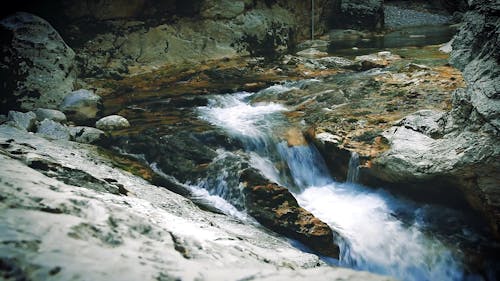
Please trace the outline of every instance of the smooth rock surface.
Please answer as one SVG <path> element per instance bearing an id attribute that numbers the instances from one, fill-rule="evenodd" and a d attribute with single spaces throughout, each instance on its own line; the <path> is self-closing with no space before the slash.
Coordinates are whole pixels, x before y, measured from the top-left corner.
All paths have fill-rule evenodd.
<path id="1" fill-rule="evenodd" d="M 107 116 L 100 119 L 96 122 L 96 127 L 101 130 L 110 131 L 130 127 L 130 125 L 127 119 L 121 116 L 117 115 L 109 115 L 111 116 Z"/>
<path id="2" fill-rule="evenodd" d="M 30 111 L 25 113 L 21 112 L 13 111 L 9 111 L 7 118 L 7 121 L 12 125 L 16 127 L 27 131 L 31 131 L 35 129 L 36 125 L 36 115 L 35 113 Z"/>
<path id="3" fill-rule="evenodd" d="M 293 278 L 292 280 L 310 280 L 310 276 L 330 276 L 336 280 L 388 280 L 392 279 L 362 272 L 325 266 L 317 256 L 299 251 L 282 238 L 273 235 L 257 225 L 242 222 L 231 217 L 201 210 L 185 198 L 110 166 L 110 162 L 98 155 L 93 147 L 71 142 L 52 142 L 34 135 L 29 135 L 9 126 L 0 126 L 1 164 L 6 169 L 0 169 L 2 201 L 10 203 L 0 205 L 0 261 L 14 270 L 0 272 L 2 277 L 11 276 L 33 280 L 137 280 L 142 279 L 181 280 L 279 280 Z M 129 196 L 95 189 L 98 184 L 128 191 Z M 17 150 L 23 152 L 15 156 L 9 152 Z M 79 186 L 91 180 L 96 184 Z M 81 175 L 66 178 L 71 173 Z M 16 141 L 6 142 L 13 137 Z"/>
<path id="4" fill-rule="evenodd" d="M 41 108 L 39 108 L 34 111 L 37 117 L 38 122 L 39 121 L 44 121 L 42 120 L 47 119 L 52 120 L 61 123 L 65 123 L 67 120 L 66 115 L 62 112 L 58 110 Z"/>
<path id="5" fill-rule="evenodd" d="M 0 28 L 2 32 L 2 53 L 0 59 L 0 74 L 1 80 L 6 82 L 1 84 L 0 112 L 6 112 L 13 109 L 32 110 L 39 107 L 50 108 L 56 108 L 66 95 L 72 90 L 76 75 L 74 58 L 76 53 L 66 44 L 56 30 L 44 19 L 28 13 L 19 12 L 0 21 Z"/>
<path id="6" fill-rule="evenodd" d="M 65 126 L 59 123 L 49 119 L 44 119 L 38 126 L 37 132 L 36 133 L 46 138 L 56 140 L 70 140 L 70 136 L 69 129 Z"/>
<path id="7" fill-rule="evenodd" d="M 83 124 L 88 123 L 97 118 L 102 110 L 102 106 L 101 97 L 97 95 L 90 91 L 84 89 L 80 89 L 72 92 L 65 96 L 60 106 L 60 110 L 65 113 L 68 119 L 75 122 L 79 124 Z"/>

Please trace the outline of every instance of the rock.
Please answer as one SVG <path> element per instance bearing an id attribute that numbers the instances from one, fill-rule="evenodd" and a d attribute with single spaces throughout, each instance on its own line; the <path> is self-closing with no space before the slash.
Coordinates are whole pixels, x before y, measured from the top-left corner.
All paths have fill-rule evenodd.
<path id="1" fill-rule="evenodd" d="M 70 127 L 69 130 L 71 138 L 71 140 L 81 143 L 92 144 L 96 144 L 101 142 L 106 139 L 107 136 L 105 132 L 101 130 L 91 127 L 79 126 L 75 126 L 77 127 Z"/>
<path id="2" fill-rule="evenodd" d="M 215 0 L 213 1 L 204 1 L 201 9 L 201 13 L 202 17 L 212 19 L 230 19 L 234 18 L 245 11 L 245 5 L 244 1 L 232 0 Z"/>
<path id="3" fill-rule="evenodd" d="M 345 58 L 339 57 L 323 57 L 315 60 L 317 61 L 317 62 L 324 66 L 328 68 L 351 68 L 356 66 L 355 62 L 351 60 Z"/>
<path id="4" fill-rule="evenodd" d="M 6 122 L 7 122 L 8 119 L 6 115 L 1 115 L 0 113 L 0 124 L 2 124 Z"/>
<path id="5" fill-rule="evenodd" d="M 409 64 L 405 66 L 405 69 L 410 72 L 421 71 L 427 71 L 431 68 L 425 65 L 417 64 L 413 63 L 409 63 Z"/>
<path id="6" fill-rule="evenodd" d="M 310 48 L 297 52 L 297 55 L 302 57 L 311 58 L 317 58 L 321 57 L 328 56 L 328 53 L 320 51 L 317 49 L 313 48 Z"/>
<path id="7" fill-rule="evenodd" d="M 62 112 L 58 110 L 50 109 L 39 108 L 34 111 L 37 117 L 38 122 L 39 121 L 43 121 L 45 119 L 53 120 L 53 121 L 61 123 L 65 123 L 67 120 L 66 115 Z"/>
<path id="8" fill-rule="evenodd" d="M 70 136 L 69 129 L 65 126 L 59 123 L 49 119 L 44 119 L 39 125 L 36 133 L 48 139 L 61 140 L 70 140 Z"/>
<path id="9" fill-rule="evenodd" d="M 48 108 L 56 108 L 66 95 L 72 90 L 76 75 L 74 57 L 74 53 L 47 21 L 28 13 L 19 12 L 0 21 L 0 28 L 2 32 L 0 63 L 0 74 L 1 80 L 6 82 L 1 84 L 0 90 L 3 94 L 0 100 L 0 112 L 6 112 L 11 109 L 18 110 L 31 110 L 39 107 Z"/>
<path id="10" fill-rule="evenodd" d="M 321 132 L 317 134 L 313 129 L 307 131 L 308 135 L 307 136 L 318 150 L 324 159 L 331 174 L 336 180 L 342 182 L 347 179 L 348 169 L 348 165 L 351 155 L 350 151 L 342 147 L 342 137 L 326 132 Z"/>
<path id="11" fill-rule="evenodd" d="M 329 43 L 329 42 L 324 40 L 320 40 L 316 39 L 317 40 L 308 40 L 304 41 L 297 45 L 297 48 L 300 49 L 317 48 L 324 48 L 328 47 Z"/>
<path id="12" fill-rule="evenodd" d="M 10 124 L 18 128 L 28 131 L 33 131 L 36 127 L 36 114 L 30 111 L 25 113 L 14 111 L 9 111 L 8 115 L 7 120 Z"/>
<path id="13" fill-rule="evenodd" d="M 109 280 L 110 275 L 119 280 L 157 279 L 162 280 L 192 280 L 201 276 L 207 280 L 236 279 L 256 279 L 279 280 L 311 280 L 311 277 L 330 276 L 341 279 L 356 280 L 392 280 L 389 278 L 352 270 L 328 266 L 315 255 L 303 252 L 292 246 L 286 239 L 273 235 L 252 223 L 248 223 L 230 216 L 203 211 L 187 199 L 112 166 L 108 160 L 91 147 L 71 142 L 52 142 L 35 135 L 27 134 L 9 126 L 0 126 L 0 144 L 10 144 L 5 153 L 0 154 L 0 190 L 3 202 L 0 206 L 0 238 L 11 242 L 0 244 L 0 261 L 9 268 L 8 274 L 18 279 L 44 280 L 69 277 L 73 280 Z M 102 185 L 120 185 L 132 195 L 128 196 L 100 189 L 93 189 L 98 182 Z M 85 255 L 75 255 L 80 250 L 85 248 Z M 91 178 L 94 184 L 81 185 Z M 22 152 L 14 156 L 14 151 Z"/>
<path id="14" fill-rule="evenodd" d="M 393 61 L 401 59 L 398 55 L 391 54 L 391 53 L 387 51 L 382 51 L 384 52 L 379 52 L 376 54 L 364 55 L 355 57 L 355 61 L 361 63 L 361 65 L 363 70 L 367 70 L 373 68 L 383 68 L 389 65 Z"/>
<path id="15" fill-rule="evenodd" d="M 453 41 L 453 39 L 444 44 L 439 48 L 439 52 L 440 51 L 447 54 L 451 53 L 453 49 L 452 47 Z"/>
<path id="16" fill-rule="evenodd" d="M 396 126 L 404 127 L 423 134 L 429 137 L 434 138 L 438 138 L 443 136 L 444 132 L 444 127 L 438 122 L 445 116 L 444 112 L 440 112 L 431 110 L 421 110 L 405 117 L 401 121 L 396 122 Z"/>
<path id="17" fill-rule="evenodd" d="M 382 0 L 339 0 L 335 1 L 332 1 L 333 9 L 333 13 L 330 18 L 332 23 L 332 28 L 344 29 L 348 28 L 355 29 L 378 30 L 384 28 L 384 9 Z"/>
<path id="18" fill-rule="evenodd" d="M 99 115 L 102 109 L 101 97 L 95 94 L 90 91 L 83 89 L 72 92 L 66 96 L 59 107 L 62 112 L 64 112 L 70 121 L 73 121 L 78 124 L 84 124 L 89 123 L 96 119 Z"/>
<path id="19" fill-rule="evenodd" d="M 248 213 L 263 225 L 281 234 L 298 240 L 307 246 L 323 255 L 331 257 L 338 258 L 340 252 L 339 248 L 333 241 L 334 233 L 327 224 L 315 217 L 309 212 L 299 206 L 296 200 L 287 189 L 276 184 L 268 181 L 258 172 L 252 169 L 246 169 L 241 175 L 240 180 L 244 183 L 245 205 Z"/>
<path id="20" fill-rule="evenodd" d="M 99 129 L 107 131 L 117 130 L 125 128 L 130 127 L 130 125 L 127 119 L 121 116 L 117 115 L 109 115 L 111 116 L 107 116 L 100 119 L 96 122 L 96 127 Z"/>

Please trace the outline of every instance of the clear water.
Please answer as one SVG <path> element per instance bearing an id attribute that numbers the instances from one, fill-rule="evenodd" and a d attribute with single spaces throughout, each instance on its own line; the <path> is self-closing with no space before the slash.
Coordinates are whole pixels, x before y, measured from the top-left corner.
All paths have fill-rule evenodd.
<path id="1" fill-rule="evenodd" d="M 354 170 L 350 182 L 344 183 L 335 182 L 330 176 L 323 160 L 314 147 L 308 145 L 290 146 L 278 132 L 289 125 L 281 113 L 287 110 L 284 106 L 273 103 L 250 104 L 251 93 L 237 93 L 232 95 L 216 96 L 208 106 L 199 108 L 199 114 L 201 118 L 225 130 L 227 134 L 242 141 L 245 145 L 252 166 L 258 169 L 269 179 L 289 188 L 297 199 L 300 205 L 328 224 L 342 236 L 338 242 L 341 248 L 341 257 L 336 263 L 344 266 L 393 276 L 402 280 L 461 280 L 465 279 L 460 251 L 440 240 L 427 231 L 422 223 L 425 215 L 421 208 L 410 203 L 401 201 L 382 191 L 370 190 L 355 184 L 356 175 Z M 271 87 L 262 91 L 279 92 L 302 86 L 299 84 L 288 84 Z M 352 155 L 353 166 L 357 166 L 356 155 Z"/>

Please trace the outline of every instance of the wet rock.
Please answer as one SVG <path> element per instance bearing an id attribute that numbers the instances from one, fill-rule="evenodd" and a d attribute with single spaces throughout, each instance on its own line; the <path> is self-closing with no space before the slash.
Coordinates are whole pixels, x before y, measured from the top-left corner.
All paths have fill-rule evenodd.
<path id="1" fill-rule="evenodd" d="M 331 174 L 337 181 L 344 181 L 347 179 L 348 169 L 348 165 L 351 155 L 350 151 L 342 147 L 343 140 L 342 137 L 327 132 L 323 132 L 317 133 L 312 130 L 308 130 L 308 135 L 307 136 L 318 150 L 324 159 Z"/>
<path id="2" fill-rule="evenodd" d="M 254 169 L 247 169 L 241 175 L 240 179 L 245 186 L 243 190 L 245 194 L 245 205 L 249 214 L 265 226 L 281 234 L 298 240 L 319 253 L 326 256 L 338 258 L 339 254 L 339 248 L 333 241 L 334 233 L 327 224 L 315 217 L 309 212 L 299 206 L 296 200 L 287 189 L 276 184 L 268 181 Z"/>
<path id="3" fill-rule="evenodd" d="M 202 6 L 201 11 L 201 15 L 206 18 L 215 19 L 229 19 L 234 18 L 245 11 L 245 5 L 244 1 L 222 0 L 216 0 L 214 1 L 205 1 Z"/>
<path id="4" fill-rule="evenodd" d="M 347 28 L 356 29 L 377 30 L 384 27 L 384 9 L 382 0 L 343 0 L 341 1 L 333 1 L 333 15 L 331 16 L 332 26 L 335 28 L 343 29 Z"/>
<path id="5" fill-rule="evenodd" d="M 35 113 L 30 111 L 25 113 L 14 111 L 9 111 L 8 115 L 7 120 L 10 124 L 18 128 L 28 131 L 33 131 L 36 127 L 36 115 Z"/>
<path id="6" fill-rule="evenodd" d="M 12 157 L 2 153 L 0 157 L 0 190 L 2 194 L 0 208 L 0 226 L 2 238 L 11 241 L 0 245 L 0 258 L 2 265 L 7 265 L 16 278 L 28 275 L 35 280 L 45 280 L 58 277 L 71 276 L 75 280 L 100 280 L 109 279 L 109 275 L 121 280 L 146 278 L 163 280 L 190 279 L 194 276 L 202 276 L 209 280 L 217 280 L 228 276 L 237 279 L 259 276 L 253 279 L 279 280 L 283 278 L 297 280 L 310 280 L 310 276 L 332 276 L 354 280 L 391 280 L 387 278 L 363 272 L 326 266 L 317 256 L 299 251 L 283 238 L 273 235 L 259 227 L 231 217 L 201 210 L 187 199 L 111 166 L 108 159 L 104 158 L 89 146 L 71 142 L 52 142 L 35 135 L 25 133 L 8 126 L 0 126 L 0 143 L 5 143 L 8 139 L 15 138 L 16 142 L 11 142 L 12 151 L 21 150 L 22 154 Z M 134 195 L 128 196 L 115 192 L 118 184 Z M 74 255 L 77 250 L 85 248 L 85 255 Z M 124 266 L 118 270 L 113 269 L 117 262 Z M 97 183 L 105 189 L 92 189 Z M 86 180 L 91 179 L 92 183 L 82 187 Z"/>
<path id="7" fill-rule="evenodd" d="M 59 107 L 61 111 L 65 113 L 69 120 L 74 122 L 78 124 L 84 124 L 89 123 L 97 118 L 102 110 L 102 106 L 101 97 L 95 94 L 90 91 L 83 89 L 72 92 L 66 96 Z"/>
<path id="8" fill-rule="evenodd" d="M 43 121 L 45 119 L 53 120 L 53 121 L 61 123 L 65 123 L 67 120 L 66 115 L 62 112 L 58 110 L 41 108 L 39 108 L 34 111 L 37 117 L 38 122 L 39 121 Z"/>
<path id="9" fill-rule="evenodd" d="M 77 127 L 70 127 L 69 130 L 71 138 L 71 140 L 75 141 L 80 143 L 95 144 L 99 143 L 105 140 L 107 137 L 106 133 L 104 131 L 91 127 L 79 126 L 75 126 Z"/>
<path id="10" fill-rule="evenodd" d="M 297 52 L 297 55 L 302 57 L 311 58 L 316 58 L 323 57 L 328 55 L 328 53 L 320 51 L 317 49 L 313 48 L 310 48 Z"/>
<path id="11" fill-rule="evenodd" d="M 130 127 L 130 125 L 127 119 L 121 116 L 117 115 L 109 115 L 111 116 L 107 116 L 100 119 L 96 122 L 96 127 L 101 130 L 108 131 L 123 129 L 129 127 Z"/>
<path id="12" fill-rule="evenodd" d="M 0 63 L 0 75 L 2 82 L 0 90 L 3 94 L 0 100 L 0 112 L 6 112 L 11 109 L 31 110 L 39 107 L 50 108 L 56 108 L 66 95 L 72 90 L 76 75 L 74 60 L 75 55 L 72 49 L 68 47 L 55 29 L 46 21 L 32 14 L 20 12 L 0 21 L 0 28 L 2 32 Z"/>
<path id="13" fill-rule="evenodd" d="M 401 58 L 397 55 L 395 55 L 390 52 L 386 51 L 381 51 L 383 52 L 378 52 L 377 54 L 373 54 L 360 56 L 355 57 L 355 61 L 360 63 L 363 70 L 367 70 L 373 68 L 383 68 L 387 66 L 392 62 Z"/>
<path id="14" fill-rule="evenodd" d="M 44 119 L 38 126 L 37 132 L 36 133 L 46 138 L 56 140 L 70 140 L 70 134 L 69 129 L 65 126 L 59 123 L 49 119 Z"/>

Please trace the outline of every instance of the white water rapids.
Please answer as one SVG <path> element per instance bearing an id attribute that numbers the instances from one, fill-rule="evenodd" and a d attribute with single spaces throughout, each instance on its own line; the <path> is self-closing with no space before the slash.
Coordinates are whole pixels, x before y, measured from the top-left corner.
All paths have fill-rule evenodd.
<path id="1" fill-rule="evenodd" d="M 460 280 L 464 279 L 461 258 L 456 255 L 454 250 L 430 234 L 423 231 L 419 221 L 421 214 L 415 206 L 399 200 L 386 193 L 363 187 L 351 182 L 345 183 L 336 182 L 331 178 L 321 157 L 313 146 L 288 146 L 285 140 L 275 134 L 288 124 L 282 113 L 287 110 L 284 106 L 274 103 L 249 103 L 252 93 L 235 93 L 237 94 L 216 96 L 208 106 L 199 108 L 199 113 L 201 118 L 223 129 L 232 137 L 242 141 L 250 157 L 250 163 L 271 180 L 289 188 L 297 199 L 300 205 L 328 224 L 344 238 L 338 242 L 341 248 L 341 255 L 338 264 L 344 266 L 392 276 L 402 280 Z M 285 85 L 274 86 L 263 91 L 280 92 L 302 85 L 290 83 Z M 413 218 L 404 220 L 399 218 L 398 214 L 403 212 Z M 356 179 L 353 174 L 351 180 Z"/>

